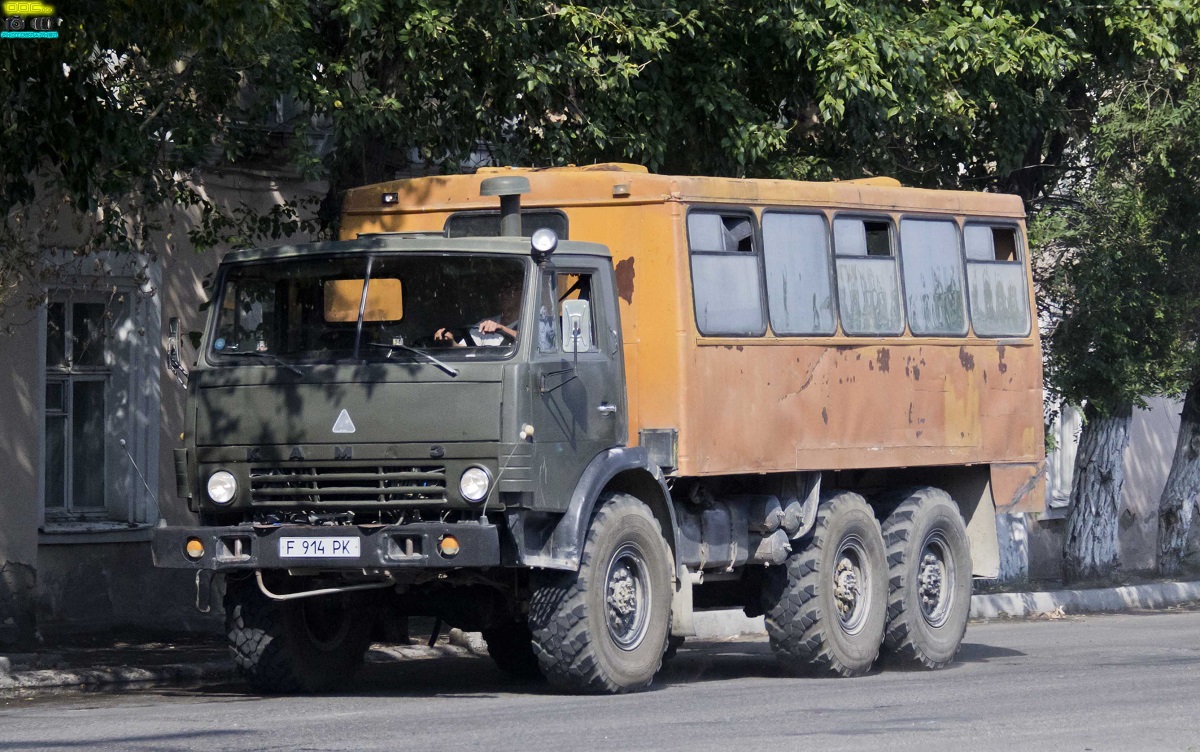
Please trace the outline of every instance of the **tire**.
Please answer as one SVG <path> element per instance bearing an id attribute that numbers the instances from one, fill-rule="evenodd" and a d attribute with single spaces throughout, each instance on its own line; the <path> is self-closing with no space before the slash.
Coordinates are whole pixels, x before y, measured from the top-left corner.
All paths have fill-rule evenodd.
<path id="1" fill-rule="evenodd" d="M 522 622 L 502 625 L 483 630 L 482 635 L 487 645 L 488 652 L 499 669 L 510 676 L 524 680 L 533 680 L 541 677 L 538 661 L 533 649 L 531 632 L 527 624 Z"/>
<path id="2" fill-rule="evenodd" d="M 534 571 L 529 619 L 534 649 L 542 672 L 555 687 L 575 693 L 616 693 L 636 691 L 648 687 L 661 666 L 669 631 L 671 595 L 671 557 L 659 525 L 645 504 L 628 494 L 612 494 L 602 497 L 590 525 L 578 572 Z"/>
<path id="3" fill-rule="evenodd" d="M 878 656 L 884 631 L 887 595 L 886 568 L 883 538 L 872 511 L 860 495 L 847 492 L 833 493 L 822 497 L 813 531 L 807 545 L 792 552 L 785 564 L 769 569 L 763 588 L 763 606 L 770 645 L 785 669 L 798 674 L 810 673 L 848 677 L 867 674 Z"/>
<path id="4" fill-rule="evenodd" d="M 886 628 L 883 649 L 889 661 L 932 669 L 942 668 L 952 662 L 959 649 L 968 622 L 972 584 L 972 568 L 966 528 L 958 507 L 946 492 L 935 488 L 921 488 L 904 493 L 904 498 L 882 523 L 889 567 L 889 592 Z"/>
<path id="5" fill-rule="evenodd" d="M 253 579 L 229 583 L 225 597 L 226 631 L 235 662 L 244 677 L 255 691 L 268 694 L 328 691 L 346 683 L 361 665 L 371 637 L 373 621 L 365 611 L 353 608 L 347 597 L 335 595 L 284 601 L 271 600 L 261 593 Z"/>

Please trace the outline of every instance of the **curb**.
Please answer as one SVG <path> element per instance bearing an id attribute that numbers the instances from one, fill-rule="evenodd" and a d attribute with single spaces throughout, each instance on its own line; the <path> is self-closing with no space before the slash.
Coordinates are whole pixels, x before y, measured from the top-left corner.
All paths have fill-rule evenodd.
<path id="1" fill-rule="evenodd" d="M 172 664 L 148 668 L 127 666 L 67 669 L 41 669 L 0 673 L 0 691 L 79 687 L 95 688 L 108 685 L 138 683 L 143 684 L 182 684 L 207 681 L 235 679 L 235 668 L 231 661 L 213 661 L 193 664 Z"/>
<path id="2" fill-rule="evenodd" d="M 1112 613 L 1129 611 L 1162 609 L 1200 600 L 1200 581 L 1173 582 L 1094 589 L 1083 589 L 1019 593 L 1001 593 L 972 596 L 970 617 L 983 619 L 1010 617 L 1021 618 L 1058 612 L 1065 614 Z"/>

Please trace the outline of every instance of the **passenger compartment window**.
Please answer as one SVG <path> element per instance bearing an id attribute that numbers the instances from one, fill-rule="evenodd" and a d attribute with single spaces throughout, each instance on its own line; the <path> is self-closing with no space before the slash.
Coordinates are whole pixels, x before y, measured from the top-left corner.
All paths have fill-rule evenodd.
<path id="1" fill-rule="evenodd" d="M 967 330 L 963 281 L 963 266 L 957 225 L 951 220 L 904 219 L 900 226 L 902 266 L 909 327 L 914 335 L 965 335 Z"/>
<path id="2" fill-rule="evenodd" d="M 766 272 L 768 306 L 771 326 L 774 332 L 781 335 L 831 335 L 836 329 L 829 255 L 829 234 L 825 217 L 819 214 L 772 212 L 764 213 L 762 219 L 764 256 Z"/>
<path id="3" fill-rule="evenodd" d="M 900 306 L 899 282 L 893 250 L 891 223 L 886 220 L 854 218 L 835 218 L 834 223 L 834 237 L 839 310 L 843 332 L 852 335 L 896 335 L 903 333 L 904 321 Z"/>
<path id="4" fill-rule="evenodd" d="M 761 336 L 766 330 L 753 216 L 749 214 L 693 211 L 687 215 L 687 221 L 696 323 L 701 334 L 712 336 Z"/>
<path id="5" fill-rule="evenodd" d="M 1026 274 L 1018 243 L 1017 228 L 1009 226 L 996 226 L 973 223 L 964 228 L 968 288 L 972 326 L 977 336 L 1026 336 L 1030 330 L 1030 315 Z"/>

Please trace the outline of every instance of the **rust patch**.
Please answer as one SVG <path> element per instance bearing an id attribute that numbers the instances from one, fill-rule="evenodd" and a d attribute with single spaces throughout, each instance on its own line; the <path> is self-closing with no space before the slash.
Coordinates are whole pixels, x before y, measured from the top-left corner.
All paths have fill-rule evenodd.
<path id="1" fill-rule="evenodd" d="M 881 348 L 877 350 L 876 361 L 882 373 L 886 373 L 889 371 L 890 363 L 890 352 L 888 348 Z"/>
<path id="2" fill-rule="evenodd" d="M 912 371 L 914 380 L 918 380 L 919 382 L 920 376 L 920 370 L 919 366 L 913 366 Z"/>
<path id="3" fill-rule="evenodd" d="M 969 371 L 973 370 L 975 366 L 975 360 L 973 355 L 967 351 L 966 347 L 959 347 L 959 360 L 964 370 Z"/>
<path id="4" fill-rule="evenodd" d="M 821 413 L 822 419 L 825 425 L 828 425 L 829 421 L 828 417 L 827 408 L 823 407 Z"/>
<path id="5" fill-rule="evenodd" d="M 634 289 L 635 270 L 633 257 L 630 257 L 617 263 L 614 269 L 616 278 L 618 296 L 628 304 L 632 304 Z"/>
<path id="6" fill-rule="evenodd" d="M 907 419 L 910 426 L 913 422 L 913 417 L 914 403 L 910 402 L 908 410 Z"/>
<path id="7" fill-rule="evenodd" d="M 799 388 L 794 391 L 787 393 L 780 401 L 787 399 L 803 392 L 812 382 L 816 371 L 825 358 L 829 351 L 826 348 L 808 370 L 804 381 Z"/>
<path id="8" fill-rule="evenodd" d="M 744 351 L 744 347 L 740 345 L 736 347 L 736 349 L 739 353 L 740 352 Z"/>
<path id="9" fill-rule="evenodd" d="M 873 371 L 874 369 L 874 361 L 868 361 L 868 367 L 869 371 Z"/>
<path id="10" fill-rule="evenodd" d="M 999 373 L 1004 374 L 1008 369 L 1008 365 L 1004 362 L 1005 354 L 1005 345 L 997 345 L 997 351 L 999 362 L 998 367 Z"/>

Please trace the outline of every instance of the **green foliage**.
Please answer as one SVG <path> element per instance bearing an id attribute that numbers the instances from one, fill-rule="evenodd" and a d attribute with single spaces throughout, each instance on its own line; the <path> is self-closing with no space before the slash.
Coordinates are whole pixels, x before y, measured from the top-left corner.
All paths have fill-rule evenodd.
<path id="1" fill-rule="evenodd" d="M 1088 163 L 1093 166 L 1068 204 L 1041 213 L 1032 228 L 1042 250 L 1046 297 L 1060 307 L 1062 320 L 1050 340 L 1050 381 L 1066 400 L 1078 404 L 1085 400 L 1098 414 L 1111 415 L 1123 404 L 1139 404 L 1143 395 L 1180 394 L 1194 378 L 1197 362 L 1197 327 L 1200 314 L 1200 263 L 1194 251 L 1200 241 L 1200 79 L 1194 73 L 1148 66 L 1138 75 L 1111 82 L 1087 146 Z"/>

